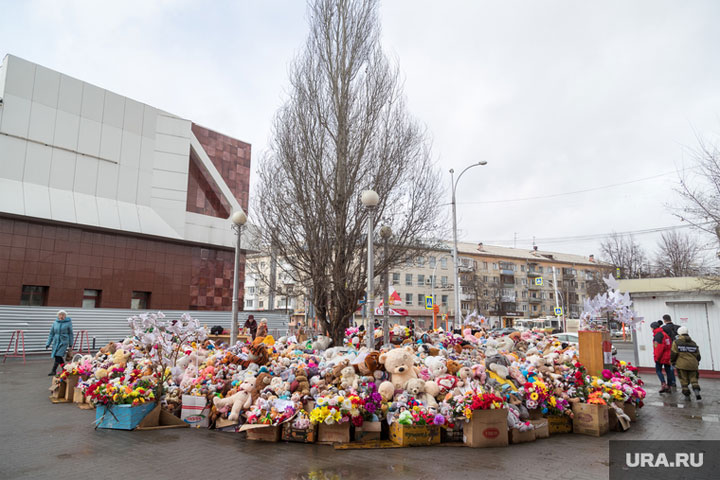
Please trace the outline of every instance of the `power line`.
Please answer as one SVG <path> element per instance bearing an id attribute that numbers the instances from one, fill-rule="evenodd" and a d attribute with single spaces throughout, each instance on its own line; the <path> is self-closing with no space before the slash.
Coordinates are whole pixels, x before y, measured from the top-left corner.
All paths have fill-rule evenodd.
<path id="1" fill-rule="evenodd" d="M 687 225 L 682 225 L 659 227 L 637 230 L 621 232 L 600 233 L 571 236 L 538 238 L 534 238 L 534 242 L 542 244 L 565 243 L 578 242 L 596 240 L 605 238 L 611 235 L 623 236 L 651 234 L 694 227 L 695 225 Z M 505 239 L 503 240 L 487 240 L 486 243 L 491 244 L 508 244 L 513 243 L 516 239 L 510 240 Z M 517 239 L 518 240 L 529 242 L 531 238 Z M 713 222 L 705 222 L 697 225 L 706 225 Z"/>
<path id="2" fill-rule="evenodd" d="M 651 176 L 623 182 L 588 188 L 580 190 L 552 194 L 510 199 L 464 202 L 457 202 L 458 205 L 467 204 L 489 204 L 508 203 L 525 201 L 552 198 L 578 194 L 622 186 L 650 180 L 673 174 L 677 174 L 677 171 L 671 171 Z"/>

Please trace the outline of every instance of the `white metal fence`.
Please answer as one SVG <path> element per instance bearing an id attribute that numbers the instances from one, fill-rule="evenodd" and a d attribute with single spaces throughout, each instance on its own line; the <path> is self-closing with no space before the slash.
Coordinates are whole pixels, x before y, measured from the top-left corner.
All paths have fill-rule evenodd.
<path id="1" fill-rule="evenodd" d="M 50 328 L 60 308 L 54 307 L 33 307 L 0 305 L 0 355 L 4 356 L 13 331 L 18 330 L 24 331 L 26 353 L 43 353 Z M 74 332 L 87 329 L 90 342 L 93 349 L 99 348 L 111 341 L 120 341 L 127 337 L 130 333 L 127 321 L 128 317 L 144 312 L 140 310 L 120 309 L 98 309 L 64 308 L 72 320 Z M 288 328 L 288 316 L 284 314 L 265 312 L 239 312 L 239 325 L 241 329 L 249 314 L 253 314 L 257 322 L 262 318 L 268 319 L 269 333 L 276 337 L 284 335 Z M 209 328 L 219 324 L 229 330 L 231 325 L 231 311 L 187 311 L 193 317 Z M 184 311 L 170 310 L 162 310 L 166 316 L 179 318 Z"/>

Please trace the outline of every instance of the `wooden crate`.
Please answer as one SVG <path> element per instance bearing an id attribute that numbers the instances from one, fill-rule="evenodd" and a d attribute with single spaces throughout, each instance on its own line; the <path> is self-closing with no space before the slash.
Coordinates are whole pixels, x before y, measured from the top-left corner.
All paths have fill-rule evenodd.
<path id="1" fill-rule="evenodd" d="M 402 446 L 424 446 L 438 444 L 440 443 L 440 427 L 436 425 L 403 425 L 395 422 L 390 425 L 390 439 L 395 443 Z"/>

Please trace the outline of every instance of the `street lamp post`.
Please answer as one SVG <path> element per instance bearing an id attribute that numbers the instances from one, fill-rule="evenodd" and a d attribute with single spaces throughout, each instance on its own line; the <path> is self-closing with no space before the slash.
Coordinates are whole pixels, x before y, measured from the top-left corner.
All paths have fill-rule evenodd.
<path id="1" fill-rule="evenodd" d="M 371 351 L 374 347 L 374 283 L 374 262 L 373 241 L 374 219 L 375 209 L 379 201 L 379 196 L 374 190 L 364 190 L 361 195 L 361 202 L 368 209 L 367 232 L 368 247 L 367 282 L 366 325 L 366 345 Z"/>
<path id="2" fill-rule="evenodd" d="M 453 327 L 454 329 L 456 324 L 461 324 L 459 285 L 459 271 L 457 247 L 457 231 L 456 208 L 456 190 L 457 184 L 464 173 L 469 169 L 478 166 L 482 166 L 487 164 L 487 161 L 480 161 L 467 167 L 458 175 L 457 179 L 454 179 L 454 169 L 450 169 L 451 178 L 452 196 L 451 202 L 452 206 L 453 226 L 453 250 L 454 272 L 455 315 L 453 321 Z"/>
<path id="3" fill-rule="evenodd" d="M 383 346 L 390 346 L 389 331 L 389 266 L 387 262 L 388 256 L 388 241 L 392 234 L 392 229 L 388 226 L 383 226 L 380 230 L 380 235 L 383 240 L 384 257 L 385 265 L 385 277 L 383 299 L 384 308 L 383 311 Z"/>
<path id="4" fill-rule="evenodd" d="M 449 256 L 446 254 L 442 254 L 437 260 L 435 266 L 433 269 L 433 271 L 431 283 L 431 296 L 433 300 L 433 305 L 434 307 L 437 303 L 435 298 L 434 291 L 436 280 L 436 275 L 437 267 L 440 262 L 443 258 L 447 258 Z M 433 328 L 436 328 L 435 321 L 433 324 Z M 436 317 L 434 314 L 433 318 L 435 319 Z"/>
<path id="5" fill-rule="evenodd" d="M 238 301 L 240 252 L 241 246 L 241 234 L 242 228 L 247 221 L 247 216 L 244 211 L 240 210 L 233 213 L 231 217 L 232 227 L 236 234 L 235 256 L 234 261 L 233 287 L 232 310 L 232 319 L 230 341 L 230 345 L 235 345 L 237 341 L 238 327 Z"/>

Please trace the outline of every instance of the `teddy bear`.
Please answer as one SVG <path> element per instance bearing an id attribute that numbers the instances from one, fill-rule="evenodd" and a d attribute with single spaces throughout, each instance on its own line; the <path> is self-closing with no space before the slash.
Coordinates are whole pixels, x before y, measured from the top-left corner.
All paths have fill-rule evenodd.
<path id="1" fill-rule="evenodd" d="M 457 376 L 459 381 L 457 386 L 462 388 L 467 389 L 471 387 L 471 382 L 474 375 L 472 369 L 468 366 L 462 366 L 457 372 L 456 376 Z"/>
<path id="2" fill-rule="evenodd" d="M 447 365 L 445 361 L 441 357 L 437 356 L 431 356 L 426 358 L 424 362 L 428 369 L 432 378 L 437 378 L 447 373 Z"/>
<path id="3" fill-rule="evenodd" d="M 123 349 L 119 349 L 112 355 L 112 360 L 114 364 L 122 367 L 126 366 L 131 356 L 130 352 Z"/>
<path id="4" fill-rule="evenodd" d="M 180 387 L 182 391 L 186 391 L 190 389 L 194 382 L 197 377 L 198 373 L 197 367 L 193 364 L 189 364 L 185 370 L 182 376 L 182 380 L 180 382 Z"/>
<path id="5" fill-rule="evenodd" d="M 487 371 L 491 371 L 498 375 L 502 379 L 507 379 L 509 372 L 508 367 L 509 363 L 506 357 L 498 352 L 495 348 L 489 347 L 486 351 L 485 366 Z"/>
<path id="6" fill-rule="evenodd" d="M 534 429 L 534 425 L 530 422 L 521 420 L 521 416 L 519 407 L 511 403 L 508 405 L 508 409 L 507 424 L 510 429 L 517 429 L 518 431 L 523 432 Z"/>
<path id="7" fill-rule="evenodd" d="M 456 360 L 448 359 L 446 363 L 447 373 L 451 375 L 455 375 L 459 371 L 462 366 L 459 362 L 455 361 Z"/>
<path id="8" fill-rule="evenodd" d="M 380 355 L 379 360 L 390 376 L 390 381 L 386 381 L 379 385 L 378 391 L 385 401 L 390 401 L 393 397 L 396 389 L 402 389 L 410 378 L 417 378 L 417 374 L 414 366 L 414 353 L 411 347 L 405 347 L 403 348 L 396 348 Z"/>
<path id="9" fill-rule="evenodd" d="M 312 344 L 312 349 L 319 352 L 323 351 L 328 349 L 332 343 L 332 340 L 329 336 L 319 335 L 317 339 Z"/>
<path id="10" fill-rule="evenodd" d="M 303 397 L 310 395 L 310 384 L 308 380 L 307 374 L 304 368 L 299 367 L 296 372 L 296 377 L 297 385 L 294 391 L 295 393 L 299 393 Z"/>
<path id="11" fill-rule="evenodd" d="M 350 365 L 350 360 L 347 358 L 343 358 L 336 363 L 332 368 L 330 373 L 330 377 L 329 382 L 326 375 L 326 380 L 328 384 L 335 385 L 339 385 L 341 381 L 342 375 L 343 370 Z"/>
<path id="12" fill-rule="evenodd" d="M 234 422 L 238 420 L 241 411 L 249 409 L 252 404 L 252 400 L 251 393 L 255 387 L 256 379 L 249 375 L 240 385 L 237 392 L 227 398 L 214 397 L 213 402 L 216 408 L 221 409 L 229 405 L 232 405 L 231 411 L 228 416 L 228 420 Z"/>
<path id="13" fill-rule="evenodd" d="M 427 407 L 437 407 L 437 402 L 433 395 L 426 392 L 426 382 L 418 378 L 411 378 L 404 387 L 408 394 L 409 394 L 415 398 L 420 402 Z"/>
<path id="14" fill-rule="evenodd" d="M 358 378 L 355 372 L 355 368 L 351 366 L 347 366 L 341 370 L 341 375 L 340 388 L 344 390 L 350 389 L 357 390 L 358 386 Z"/>

